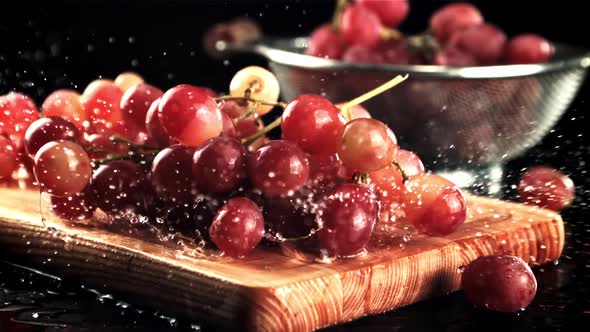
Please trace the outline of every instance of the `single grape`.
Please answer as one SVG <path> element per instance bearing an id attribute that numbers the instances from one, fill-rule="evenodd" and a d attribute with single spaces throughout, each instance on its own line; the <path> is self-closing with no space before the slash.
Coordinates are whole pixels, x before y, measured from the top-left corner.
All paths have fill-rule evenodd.
<path id="1" fill-rule="evenodd" d="M 374 13 L 378 15 L 383 25 L 393 28 L 397 27 L 400 23 L 404 21 L 408 14 L 409 10 L 409 4 L 407 0 L 358 0 L 357 3 L 369 9 Z"/>
<path id="2" fill-rule="evenodd" d="M 397 207 L 401 204 L 402 196 L 405 189 L 403 182 L 403 178 L 401 173 L 397 167 L 393 165 L 388 166 L 368 173 L 371 185 L 373 186 L 381 201 L 381 210 L 390 210 Z"/>
<path id="3" fill-rule="evenodd" d="M 320 220 L 320 228 L 318 232 L 318 236 L 321 250 L 326 252 L 330 256 L 335 256 L 346 257 L 355 255 L 363 251 L 369 240 L 376 222 L 379 208 L 379 203 L 377 198 L 368 185 L 350 183 L 346 183 L 338 186 L 329 193 L 324 200 L 325 208 L 324 206 Z"/>
<path id="4" fill-rule="evenodd" d="M 18 164 L 17 159 L 17 152 L 15 147 L 9 139 L 5 137 L 0 135 L 0 180 L 5 179 L 10 177 L 16 168 Z"/>
<path id="5" fill-rule="evenodd" d="M 196 181 L 198 190 L 203 193 L 226 193 L 236 189 L 246 180 L 247 174 L 247 152 L 244 146 L 234 139 L 225 137 L 217 137 L 209 140 L 199 147 L 194 154 L 192 169 L 193 175 Z"/>
<path id="6" fill-rule="evenodd" d="M 368 47 L 375 47 L 381 39 L 382 25 L 379 16 L 363 6 L 359 4 L 353 4 L 346 7 L 342 14 L 340 21 L 340 27 L 342 35 L 346 42 L 353 45 L 362 45 Z"/>
<path id="7" fill-rule="evenodd" d="M 283 139 L 297 143 L 300 148 L 306 152 L 313 154 L 324 154 L 322 155 L 334 154 L 337 150 L 342 129 L 346 121 L 338 108 L 328 100 L 321 96 L 309 94 L 305 94 L 297 97 L 288 103 L 282 115 L 282 119 L 281 126 Z"/>
<path id="8" fill-rule="evenodd" d="M 248 172 L 251 180 L 254 186 L 270 197 L 275 196 L 290 195 L 303 186 L 307 181 L 309 177 L 309 163 L 303 151 L 295 144 L 291 142 L 283 140 L 276 140 L 270 142 L 253 153 L 250 158 L 248 164 Z"/>
<path id="9" fill-rule="evenodd" d="M 273 103 L 278 101 L 280 90 L 279 84 L 277 78 L 269 71 L 261 67 L 255 66 L 250 66 L 242 69 L 235 74 L 230 83 L 229 90 L 232 97 L 245 97 L 247 90 L 250 97 L 262 101 Z M 256 112 L 260 115 L 264 115 L 272 110 L 273 106 L 269 105 L 261 105 L 256 108 Z"/>
<path id="10" fill-rule="evenodd" d="M 214 98 L 219 97 L 219 93 L 218 93 L 214 90 L 208 87 L 204 86 L 195 86 L 198 88 L 202 90 L 208 95 L 212 98 Z"/>
<path id="11" fill-rule="evenodd" d="M 247 198 L 241 197 L 237 197 L 229 200 L 217 213 L 209 230 L 209 234 L 212 241 L 224 254 L 233 257 L 242 257 L 253 251 L 262 239 L 264 234 L 264 223 L 263 216 L 259 207 L 252 201 Z"/>
<path id="12" fill-rule="evenodd" d="M 62 196 L 73 195 L 82 191 L 88 184 L 92 174 L 92 170 L 89 157 L 82 147 L 74 142 L 63 140 L 59 140 L 50 142 L 42 146 L 37 152 L 34 159 L 35 164 L 34 169 L 37 180 L 42 190 L 53 195 Z"/>
<path id="13" fill-rule="evenodd" d="M 131 161 L 127 160 L 115 160 L 101 165 L 94 173 L 92 179 L 92 193 L 96 200 L 96 205 L 102 210 L 111 214 L 130 210 L 140 212 L 147 210 L 147 198 L 150 193 L 148 184 L 144 172 L 138 165 Z"/>
<path id="14" fill-rule="evenodd" d="M 534 298 L 537 288 L 537 282 L 531 268 L 521 258 L 513 256 L 484 256 L 476 259 L 467 265 L 464 270 L 462 276 L 462 287 L 468 299 L 478 307 L 501 312 L 516 312 L 522 310 L 528 306 Z"/>
<path id="15" fill-rule="evenodd" d="M 309 178 L 311 182 L 314 187 L 327 185 L 337 179 L 339 175 L 340 169 L 342 165 L 337 155 L 338 154 L 331 154 L 329 155 L 309 155 L 308 159 L 310 167 L 310 174 Z"/>
<path id="16" fill-rule="evenodd" d="M 502 54 L 506 41 L 506 35 L 497 27 L 490 24 L 480 24 L 482 25 L 473 26 L 457 32 L 453 34 L 448 44 L 448 48 L 455 48 L 466 53 L 471 55 L 476 59 L 478 63 L 485 65 L 492 65 L 498 63 Z"/>
<path id="17" fill-rule="evenodd" d="M 403 170 L 405 174 L 409 177 L 413 177 L 413 176 L 425 173 L 425 168 L 421 160 L 418 155 L 413 152 L 406 150 L 402 149 L 398 149 L 393 158 L 393 159 Z"/>
<path id="18" fill-rule="evenodd" d="M 306 54 L 329 59 L 340 59 L 346 47 L 346 44 L 339 32 L 335 30 L 332 24 L 323 24 L 315 29 L 311 34 L 308 41 L 308 46 L 306 50 Z"/>
<path id="19" fill-rule="evenodd" d="M 135 73 L 131 72 L 125 72 L 118 75 L 113 83 L 117 86 L 124 92 L 125 92 L 136 85 L 144 83 L 144 79 L 142 77 Z"/>
<path id="20" fill-rule="evenodd" d="M 361 105 L 355 105 L 353 106 L 347 110 L 342 110 L 343 115 L 347 121 L 348 122 L 355 119 L 362 118 L 372 118 L 369 112 L 366 108 Z M 347 103 L 343 102 L 342 103 L 338 103 L 334 106 L 340 108 Z"/>
<path id="21" fill-rule="evenodd" d="M 93 215 L 96 209 L 94 198 L 93 199 L 91 191 L 88 186 L 85 190 L 77 194 L 69 196 L 50 196 L 51 204 L 51 211 L 57 216 L 63 219 L 74 222 L 78 222 L 90 219 Z"/>
<path id="22" fill-rule="evenodd" d="M 425 234 L 433 236 L 442 236 L 447 235 L 455 231 L 466 220 L 466 203 L 464 195 L 456 185 L 440 176 L 430 173 L 425 173 L 410 178 L 405 184 L 406 188 L 403 197 L 403 206 L 407 220 L 413 224 L 419 232 Z"/>
<path id="23" fill-rule="evenodd" d="M 114 132 L 125 135 L 126 133 L 122 117 L 122 112 L 120 108 L 120 103 L 123 93 L 120 88 L 110 81 L 106 80 L 95 80 L 89 84 L 82 95 L 80 100 L 87 115 L 92 129 L 96 133 L 105 133 Z"/>
<path id="24" fill-rule="evenodd" d="M 156 193 L 161 199 L 176 202 L 189 202 L 193 201 L 196 195 L 195 182 L 193 179 L 191 171 L 192 167 L 192 158 L 196 148 L 180 145 L 173 145 L 164 149 L 157 154 L 152 164 L 151 171 L 149 177 L 152 185 Z"/>
<path id="25" fill-rule="evenodd" d="M 377 49 L 373 47 L 369 47 L 362 45 L 352 45 L 346 49 L 342 56 L 342 61 L 347 62 L 353 63 L 368 64 L 380 64 L 384 62 L 383 54 Z"/>
<path id="26" fill-rule="evenodd" d="M 452 47 L 448 47 L 443 49 L 436 52 L 434 56 L 433 63 L 434 65 L 447 66 L 477 66 L 478 63 L 475 57 L 468 53 Z"/>
<path id="27" fill-rule="evenodd" d="M 164 130 L 167 134 L 175 140 L 185 145 L 196 147 L 208 139 L 214 137 L 218 136 L 222 133 L 223 123 L 221 113 L 215 101 L 204 91 L 191 85 L 183 84 L 174 87 L 167 91 L 162 97 L 159 103 L 158 116 Z"/>
<path id="28" fill-rule="evenodd" d="M 80 99 L 81 97 L 79 93 L 73 90 L 61 89 L 53 92 L 46 98 L 42 105 L 42 112 L 44 116 L 56 116 L 61 117 L 75 125 L 79 130 L 83 130 L 88 126 L 87 115 L 81 103 Z"/>
<path id="29" fill-rule="evenodd" d="M 27 96 L 23 94 L 15 92 L 11 92 L 0 97 L 0 134 L 6 134 L 14 142 L 20 141 L 22 140 L 29 125 L 39 118 L 39 113 L 34 101 Z"/>
<path id="30" fill-rule="evenodd" d="M 435 12 L 430 19 L 430 28 L 437 40 L 443 43 L 447 42 L 455 32 L 463 30 L 470 27 L 479 25 L 484 22 L 484 18 L 478 9 L 473 5 L 466 3 L 455 3 L 446 5 Z"/>
<path id="31" fill-rule="evenodd" d="M 171 139 L 165 131 L 161 123 L 158 115 L 159 105 L 161 99 L 157 98 L 151 105 L 146 114 L 146 122 L 145 124 L 148 135 L 156 144 L 158 146 L 165 146 L 169 145 Z"/>
<path id="32" fill-rule="evenodd" d="M 248 103 L 244 101 L 240 100 L 226 100 L 219 103 L 220 110 L 224 113 L 228 115 L 231 119 L 235 119 L 240 117 L 248 112 Z"/>
<path id="33" fill-rule="evenodd" d="M 344 166 L 351 171 L 368 172 L 376 170 L 385 167 L 391 163 L 394 155 L 398 148 L 396 139 L 392 132 L 385 124 L 373 119 L 361 118 L 348 122 L 344 127 L 338 150 L 338 154 Z"/>
<path id="34" fill-rule="evenodd" d="M 549 41 L 538 35 L 534 34 L 522 34 L 513 37 L 508 41 L 503 51 L 502 59 L 507 63 L 512 64 L 546 63 L 550 59 L 554 51 L 553 47 Z"/>
<path id="35" fill-rule="evenodd" d="M 133 86 L 126 90 L 121 99 L 120 106 L 122 113 L 122 118 L 126 126 L 135 126 L 140 131 L 146 131 L 146 115 L 154 100 L 160 98 L 163 94 L 162 90 L 148 84 L 141 83 Z"/>
<path id="36" fill-rule="evenodd" d="M 397 65 L 420 64 L 420 59 L 410 51 L 410 49 L 406 41 L 400 40 L 389 40 L 378 43 L 377 50 L 381 55 L 383 64 L 384 63 Z"/>
<path id="37" fill-rule="evenodd" d="M 129 150 L 129 145 L 125 143 L 121 142 L 116 143 L 112 141 L 112 137 L 108 135 L 104 134 L 93 134 L 86 137 L 85 142 L 86 151 L 90 158 L 95 159 L 105 158 L 109 155 L 113 154 L 118 155 L 123 155 L 128 154 Z"/>
<path id="38" fill-rule="evenodd" d="M 75 125 L 61 117 L 51 116 L 43 118 L 37 120 L 30 125 L 25 134 L 24 145 L 27 153 L 33 157 L 42 146 L 49 142 L 57 140 L 67 140 L 76 142 L 80 141 L 81 137 L 80 133 Z"/>
<path id="39" fill-rule="evenodd" d="M 575 195 L 575 187 L 573 181 L 566 175 L 552 168 L 543 166 L 537 166 L 528 169 L 522 176 L 518 186 L 518 190 L 520 195 L 521 200 L 527 204 L 535 205 L 557 211 L 559 211 L 571 205 Z"/>

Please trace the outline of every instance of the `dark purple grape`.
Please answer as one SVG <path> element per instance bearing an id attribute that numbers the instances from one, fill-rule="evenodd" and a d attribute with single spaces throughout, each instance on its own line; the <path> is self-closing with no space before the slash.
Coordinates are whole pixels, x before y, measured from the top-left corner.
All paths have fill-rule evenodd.
<path id="1" fill-rule="evenodd" d="M 462 286 L 466 295 L 472 303 L 479 307 L 495 311 L 506 312 L 516 312 L 525 308 L 531 303 L 535 295 L 537 287 L 537 282 L 529 266 L 521 258 L 513 256 L 486 256 L 478 258 L 469 264 L 465 269 L 462 276 Z"/>
<path id="2" fill-rule="evenodd" d="M 318 232 L 321 250 L 326 252 L 330 256 L 338 256 L 345 257 L 355 255 L 363 251 L 369 240 L 378 217 L 379 203 L 377 198 L 368 185 L 350 183 L 346 183 L 338 186 L 329 193 L 324 200 L 325 208 L 324 206 L 320 220 L 320 229 Z"/>
<path id="3" fill-rule="evenodd" d="M 195 148 L 182 145 L 174 145 L 160 151 L 154 159 L 149 177 L 151 183 L 156 193 L 163 200 L 177 202 L 190 202 L 195 199 L 196 191 L 192 175 L 192 161 Z"/>
<path id="4" fill-rule="evenodd" d="M 92 180 L 92 193 L 96 199 L 96 203 L 99 208 L 104 211 L 111 214 L 119 212 L 131 211 L 140 212 L 147 210 L 147 199 L 150 193 L 150 187 L 147 182 L 145 175 L 141 168 L 136 164 L 131 161 L 125 160 L 115 160 L 102 165 L 94 172 Z"/>
<path id="5" fill-rule="evenodd" d="M 95 201 L 88 186 L 87 189 L 80 193 L 69 196 L 51 196 L 51 211 L 57 216 L 63 219 L 74 222 L 78 222 L 86 220 L 92 217 L 96 209 Z"/>
<path id="6" fill-rule="evenodd" d="M 287 239 L 304 237 L 310 235 L 312 229 L 316 228 L 316 216 L 313 210 L 313 205 L 304 194 L 300 195 L 297 194 L 292 197 L 285 197 L 265 198 L 264 203 L 263 216 L 268 233 L 277 238 Z"/>
<path id="7" fill-rule="evenodd" d="M 193 204 L 182 204 L 169 207 L 165 209 L 164 218 L 164 222 L 168 231 L 174 233 L 176 232 L 198 241 L 201 240 L 209 241 L 209 228 L 215 215 L 212 208 L 205 199 L 199 199 Z"/>
<path id="8" fill-rule="evenodd" d="M 36 120 L 28 128 L 25 133 L 24 145 L 27 152 L 30 156 L 34 157 L 37 151 L 44 145 L 49 142 L 59 140 L 67 140 L 77 142 L 80 140 L 81 136 L 75 125 L 68 121 L 60 117 L 51 116 Z"/>
<path id="9" fill-rule="evenodd" d="M 264 232 L 264 222 L 262 213 L 260 209 L 254 202 L 247 198 L 243 197 L 237 197 L 229 200 L 217 213 L 209 230 L 209 234 L 212 241 L 224 254 L 233 257 L 242 257 L 253 251 L 263 238 Z"/>
<path id="10" fill-rule="evenodd" d="M 217 137 L 208 140 L 198 148 L 193 157 L 192 171 L 199 191 L 203 193 L 225 193 L 236 189 L 243 183 L 247 176 L 247 152 L 244 146 L 234 139 L 227 137 Z"/>

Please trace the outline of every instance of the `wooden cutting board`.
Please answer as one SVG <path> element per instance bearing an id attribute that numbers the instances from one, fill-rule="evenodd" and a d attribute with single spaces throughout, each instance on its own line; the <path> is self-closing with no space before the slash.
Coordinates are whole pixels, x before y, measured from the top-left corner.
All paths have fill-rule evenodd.
<path id="1" fill-rule="evenodd" d="M 78 278 L 84 284 L 121 295 L 170 315 L 205 321 L 240 330 L 273 331 L 307 331 L 390 310 L 460 289 L 461 268 L 480 255 L 509 254 L 519 256 L 532 265 L 543 264 L 559 258 L 564 245 L 563 219 L 557 213 L 533 207 L 487 198 L 468 196 L 468 222 L 452 235 L 445 237 L 427 237 L 415 235 L 407 242 L 407 231 L 395 230 L 377 232 L 367 255 L 330 264 L 303 261 L 286 256 L 281 251 L 267 248 L 261 249 L 245 260 L 206 256 L 194 256 L 160 245 L 100 230 L 73 228 L 58 222 L 51 222 L 46 227 L 41 224 L 38 192 L 0 189 L 0 251 L 3 256 L 27 261 L 29 265 L 66 277 Z"/>

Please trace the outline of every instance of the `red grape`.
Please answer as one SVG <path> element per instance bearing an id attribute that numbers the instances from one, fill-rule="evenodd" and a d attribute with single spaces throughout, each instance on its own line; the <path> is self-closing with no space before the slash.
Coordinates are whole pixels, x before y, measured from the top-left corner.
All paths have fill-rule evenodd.
<path id="1" fill-rule="evenodd" d="M 346 47 L 346 45 L 342 37 L 339 32 L 335 30 L 331 24 L 323 24 L 315 29 L 310 36 L 308 42 L 308 46 L 306 50 L 306 54 L 329 59 L 340 59 Z"/>
<path id="2" fill-rule="evenodd" d="M 551 43 L 542 37 L 534 34 L 521 34 L 510 39 L 507 43 L 503 51 L 503 57 L 504 62 L 511 64 L 543 63 L 549 61 L 554 51 Z"/>
<path id="3" fill-rule="evenodd" d="M 212 89 L 208 87 L 202 86 L 196 86 L 200 89 L 204 91 L 208 95 L 212 98 L 214 98 L 219 97 L 219 93 L 218 93 Z"/>
<path id="4" fill-rule="evenodd" d="M 296 145 L 288 141 L 282 140 L 276 140 L 270 142 L 256 151 L 252 154 L 248 164 L 250 178 L 254 186 L 269 196 L 275 196 L 290 195 L 303 186 L 309 178 L 309 163 L 303 151 Z"/>
<path id="5" fill-rule="evenodd" d="M 254 134 L 258 131 L 262 129 L 264 126 L 260 118 L 249 117 L 240 121 L 235 124 L 236 136 L 237 139 L 241 139 L 246 138 Z M 248 146 L 249 151 L 253 152 L 264 145 L 266 141 L 264 135 Z"/>
<path id="6" fill-rule="evenodd" d="M 416 228 L 421 233 L 433 236 L 442 236 L 447 235 L 455 231 L 466 220 L 466 201 L 460 189 L 451 182 L 437 175 L 429 173 L 425 173 L 410 178 L 406 183 L 406 190 L 403 196 L 403 207 L 407 218 Z"/>
<path id="7" fill-rule="evenodd" d="M 97 206 L 102 210 L 108 213 L 112 213 L 123 212 L 127 210 L 136 211 L 142 211 L 146 209 L 146 196 L 149 192 L 149 187 L 144 173 L 138 165 L 131 161 L 125 160 L 115 160 L 102 165 L 93 174 L 91 187 L 93 196 L 95 197 Z"/>
<path id="8" fill-rule="evenodd" d="M 225 254 L 232 257 L 242 257 L 253 251 L 263 238 L 264 232 L 264 222 L 262 214 L 259 207 L 252 201 L 247 198 L 241 197 L 237 197 L 229 200 L 217 213 L 209 230 L 210 237 L 213 243 Z"/>
<path id="9" fill-rule="evenodd" d="M 537 287 L 537 282 L 531 269 L 521 258 L 513 256 L 484 256 L 476 259 L 466 266 L 462 275 L 462 287 L 469 300 L 478 307 L 501 312 L 516 312 L 525 308 L 531 303 L 535 295 Z"/>
<path id="10" fill-rule="evenodd" d="M 466 3 L 455 3 L 444 6 L 433 14 L 430 19 L 430 29 L 438 40 L 444 43 L 456 32 L 474 26 L 481 25 L 484 21 L 483 17 L 479 10 L 473 5 Z"/>
<path id="11" fill-rule="evenodd" d="M 409 5 L 407 0 L 357 0 L 357 4 L 358 3 L 365 7 L 369 9 L 373 12 L 378 15 L 382 23 L 387 26 L 393 28 L 398 26 L 407 17 L 409 10 Z"/>
<path id="12" fill-rule="evenodd" d="M 419 59 L 411 52 L 406 42 L 397 40 L 390 40 L 381 42 L 376 49 L 381 53 L 383 63 L 400 65 L 415 64 L 420 63 Z"/>
<path id="13" fill-rule="evenodd" d="M 91 192 L 87 187 L 87 189 L 77 194 L 69 196 L 51 196 L 51 209 L 54 214 L 63 219 L 70 221 L 83 221 L 92 217 L 96 209 L 95 203 Z"/>
<path id="14" fill-rule="evenodd" d="M 373 47 L 369 47 L 362 45 L 352 45 L 343 53 L 342 57 L 342 61 L 353 63 L 370 64 L 380 64 L 384 62 L 383 54 L 377 49 Z"/>
<path id="15" fill-rule="evenodd" d="M 198 199 L 195 204 L 188 205 L 186 204 L 175 205 L 165 209 L 164 221 L 170 232 L 174 233 L 178 232 L 185 236 L 198 240 L 202 239 L 208 241 L 209 237 L 208 231 L 215 215 L 215 214 L 207 203 L 205 199 Z"/>
<path id="16" fill-rule="evenodd" d="M 333 105 L 330 101 L 318 95 L 306 94 L 297 97 L 288 103 L 282 115 L 282 119 L 281 126 L 283 139 L 297 143 L 303 151 L 313 154 L 334 154 L 337 150 L 342 129 L 346 121 L 344 117 L 340 114 L 340 110 Z"/>
<path id="17" fill-rule="evenodd" d="M 318 234 L 321 250 L 326 251 L 329 256 L 339 256 L 344 257 L 356 255 L 361 252 L 367 245 L 376 222 L 379 205 L 377 198 L 372 191 L 369 186 L 361 184 L 346 183 L 338 186 L 331 191 L 327 196 L 324 201 L 325 206 L 322 212 Z"/>
<path id="18" fill-rule="evenodd" d="M 81 146 L 71 141 L 59 140 L 50 142 L 42 146 L 35 155 L 34 162 L 34 171 L 42 191 L 45 191 L 53 195 L 64 196 L 76 194 L 82 191 L 88 184 L 92 174 L 92 170 L 89 157 Z"/>
<path id="19" fill-rule="evenodd" d="M 79 93 L 73 90 L 61 89 L 62 90 L 57 90 L 50 94 L 45 100 L 42 105 L 42 112 L 44 116 L 57 116 L 69 121 L 75 125 L 79 130 L 83 130 L 88 125 L 87 120 L 87 115 L 81 103 L 80 99 L 81 97 Z"/>
<path id="20" fill-rule="evenodd" d="M 147 112 L 154 100 L 160 98 L 164 93 L 156 87 L 146 84 L 140 83 L 129 88 L 124 94 L 121 99 L 120 106 L 122 113 L 122 118 L 127 126 L 134 126 L 141 131 L 146 131 L 146 116 Z"/>
<path id="21" fill-rule="evenodd" d="M 355 45 L 361 45 L 369 47 L 375 47 L 381 39 L 382 25 L 379 16 L 368 9 L 359 4 L 353 4 L 346 7 L 341 16 L 340 25 L 341 32 L 345 40 L 349 43 Z"/>
<path id="22" fill-rule="evenodd" d="M 12 141 L 19 141 L 23 139 L 26 130 L 30 124 L 39 118 L 39 112 L 34 102 L 27 96 L 23 94 L 15 92 L 11 92 L 6 95 L 0 96 L 0 134 L 7 134 Z"/>
<path id="23" fill-rule="evenodd" d="M 77 142 L 80 140 L 81 136 L 75 125 L 61 117 L 51 116 L 43 118 L 37 120 L 30 125 L 25 134 L 24 145 L 27 153 L 33 157 L 42 146 L 51 141 L 60 140 L 67 140 Z"/>
<path id="24" fill-rule="evenodd" d="M 425 173 L 425 169 L 423 164 L 418 155 L 413 152 L 406 150 L 402 149 L 398 149 L 396 153 L 393 158 L 394 161 L 398 163 L 408 177 L 413 177 L 413 176 Z"/>
<path id="25" fill-rule="evenodd" d="M 165 146 L 169 145 L 170 139 L 168 135 L 165 131 L 160 121 L 158 114 L 159 104 L 161 99 L 157 98 L 151 105 L 147 112 L 146 117 L 145 124 L 149 137 L 155 141 L 157 146 Z"/>
<path id="26" fill-rule="evenodd" d="M 447 47 L 435 53 L 433 61 L 433 65 L 450 66 L 477 66 L 478 64 L 476 59 L 470 54 L 453 47 Z"/>
<path id="27" fill-rule="evenodd" d="M 381 209 L 389 209 L 394 204 L 400 204 L 403 193 L 404 187 L 402 174 L 397 167 L 393 165 L 388 166 L 383 168 L 369 173 L 369 177 L 372 184 L 379 195 L 381 200 Z"/>
<path id="28" fill-rule="evenodd" d="M 393 156 L 398 148 L 396 138 L 388 127 L 382 123 L 373 119 L 362 118 L 350 121 L 344 128 L 338 150 L 338 154 L 344 165 L 349 171 L 368 172 L 373 171 L 387 166 L 392 162 Z"/>
<path id="29" fill-rule="evenodd" d="M 345 118 L 349 121 L 360 118 L 371 118 L 371 116 L 368 110 L 361 105 L 354 105 L 346 111 L 342 111 Z M 345 102 L 344 102 L 334 105 L 339 108 L 341 108 L 344 104 L 345 106 Z"/>
<path id="30" fill-rule="evenodd" d="M 470 54 L 476 59 L 479 64 L 488 65 L 496 64 L 501 57 L 506 41 L 506 36 L 500 29 L 493 25 L 489 24 L 480 24 L 455 33 L 449 41 L 448 47 L 457 49 L 466 53 Z"/>
<path id="31" fill-rule="evenodd" d="M 160 198 L 176 202 L 189 202 L 193 201 L 196 194 L 195 186 L 191 172 L 193 155 L 196 148 L 179 145 L 173 145 L 164 149 L 158 153 L 153 161 L 149 178 L 153 187 Z"/>
<path id="32" fill-rule="evenodd" d="M 232 138 L 237 139 L 238 137 L 235 126 L 232 120 L 225 112 L 221 112 L 222 116 L 222 136 L 228 137 Z"/>
<path id="33" fill-rule="evenodd" d="M 129 89 L 138 84 L 144 83 L 144 79 L 142 77 L 135 73 L 131 72 L 125 72 L 118 75 L 113 83 L 117 86 L 124 92 L 125 92 Z"/>
<path id="34" fill-rule="evenodd" d="M 81 103 L 87 114 L 90 121 L 90 124 L 96 133 L 102 133 L 116 132 L 122 134 L 126 133 L 122 119 L 122 113 L 120 107 L 120 103 L 123 93 L 120 88 L 110 81 L 106 80 L 96 80 L 88 85 L 81 97 Z"/>
<path id="35" fill-rule="evenodd" d="M 192 168 L 193 175 L 196 180 L 198 190 L 203 193 L 221 193 L 230 192 L 238 187 L 246 180 L 247 174 L 247 152 L 244 146 L 234 139 L 225 137 L 217 137 L 209 140 L 199 147 L 194 154 Z"/>
<path id="36" fill-rule="evenodd" d="M 551 209 L 555 211 L 559 211 L 571 205 L 575 195 L 575 187 L 573 181 L 567 176 L 552 168 L 541 166 L 537 166 L 528 169 L 522 176 L 518 186 L 518 190 L 522 201 L 528 204 L 536 205 L 542 207 Z"/>
<path id="37" fill-rule="evenodd" d="M 122 155 L 126 155 L 129 151 L 129 145 L 125 143 L 121 142 L 116 143 L 112 141 L 111 137 L 107 135 L 103 134 L 93 134 L 88 136 L 85 140 L 85 144 L 87 152 L 90 158 L 97 159 L 104 158 L 111 154 Z M 93 151 L 93 149 L 100 150 L 106 150 L 104 151 Z"/>
<path id="38" fill-rule="evenodd" d="M 324 186 L 332 182 L 338 177 L 340 170 L 341 166 L 341 162 L 336 154 L 332 154 L 330 155 L 309 155 L 308 159 L 310 167 L 310 179 L 314 187 L 319 185 L 320 186 Z"/>
<path id="39" fill-rule="evenodd" d="M 0 135 L 0 179 L 4 179 L 10 177 L 17 166 L 17 154 L 16 149 L 12 143 L 9 139 L 5 137 Z"/>
<path id="40" fill-rule="evenodd" d="M 239 100 L 224 100 L 219 105 L 221 111 L 226 114 L 232 119 L 235 119 L 240 117 L 248 112 L 248 106 L 247 102 Z"/>
<path id="41" fill-rule="evenodd" d="M 164 94 L 159 102 L 158 117 L 166 133 L 175 140 L 185 145 L 196 147 L 208 139 L 214 137 L 218 136 L 222 133 L 223 123 L 221 113 L 215 101 L 204 90 L 186 84 L 173 87 Z"/>

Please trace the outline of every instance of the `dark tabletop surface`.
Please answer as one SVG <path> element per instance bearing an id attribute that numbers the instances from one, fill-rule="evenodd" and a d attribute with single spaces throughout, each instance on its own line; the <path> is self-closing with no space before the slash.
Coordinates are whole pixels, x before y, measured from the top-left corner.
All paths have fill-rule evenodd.
<path id="1" fill-rule="evenodd" d="M 131 2 L 121 6 L 118 1 L 90 1 L 90 5 L 76 5 L 74 1 L 62 0 L 50 4 L 25 1 L 17 3 L 20 8 L 5 11 L 0 22 L 0 94 L 10 90 L 23 91 L 40 101 L 55 88 L 69 87 L 80 89 L 99 75 L 110 77 L 132 68 L 163 89 L 182 82 L 211 86 L 223 91 L 233 72 L 245 64 L 266 64 L 260 58 L 248 57 L 223 62 L 209 60 L 200 49 L 200 33 L 210 24 L 244 14 L 256 18 L 266 31 L 285 36 L 306 34 L 316 25 L 329 18 L 332 1 L 203 1 L 200 5 L 187 1 L 173 1 L 163 6 L 159 1 Z M 539 285 L 535 301 L 524 311 L 517 314 L 497 314 L 474 309 L 461 292 L 329 329 L 326 331 L 526 331 L 539 330 L 562 331 L 587 331 L 590 319 L 590 187 L 587 164 L 590 154 L 587 129 L 590 124 L 587 113 L 590 83 L 586 82 L 576 99 L 557 125 L 542 141 L 523 156 L 506 164 L 504 198 L 515 199 L 513 187 L 524 167 L 540 164 L 552 165 L 570 175 L 576 184 L 577 196 L 574 206 L 562 213 L 566 229 L 566 248 L 558 263 L 533 268 Z M 215 330 L 204 322 L 190 322 L 146 309 L 132 300 L 98 292 L 75 283 L 61 281 L 58 277 L 35 272 L 26 268 L 27 261 L 14 261 L 3 255 L 0 247 L 0 331 L 204 331 Z M 517 5 L 510 1 L 476 1 L 489 19 L 508 29 L 508 33 L 516 31 L 537 31 L 549 38 L 590 48 L 590 40 L 582 33 L 580 23 L 585 22 L 584 12 L 573 2 L 560 5 L 536 3 L 533 12 L 530 3 Z M 402 26 L 408 31 L 417 31 L 430 12 L 444 1 L 425 1 L 418 7 L 414 4 L 411 20 L 418 23 Z"/>

